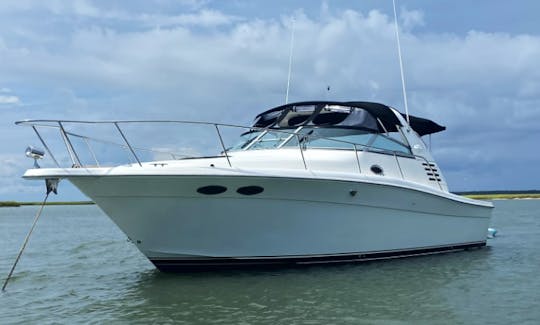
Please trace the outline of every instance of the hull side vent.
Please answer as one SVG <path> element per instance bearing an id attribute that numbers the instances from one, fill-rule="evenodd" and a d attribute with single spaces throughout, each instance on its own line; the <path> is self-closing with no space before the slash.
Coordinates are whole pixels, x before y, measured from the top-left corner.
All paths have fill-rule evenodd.
<path id="1" fill-rule="evenodd" d="M 440 177 L 440 175 L 436 165 L 432 163 L 422 163 L 423 166 L 430 181 L 434 181 L 441 182 L 442 180 Z"/>

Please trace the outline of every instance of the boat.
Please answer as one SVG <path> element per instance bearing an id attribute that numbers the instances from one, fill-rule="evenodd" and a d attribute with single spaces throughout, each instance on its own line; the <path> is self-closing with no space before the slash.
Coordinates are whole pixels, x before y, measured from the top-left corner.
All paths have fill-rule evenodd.
<path id="1" fill-rule="evenodd" d="M 30 180 L 45 179 L 51 184 L 61 179 L 68 180 L 95 202 L 160 271 L 175 271 L 248 267 L 291 266 L 313 264 L 365 261 L 470 249 L 485 246 L 493 204 L 452 194 L 438 165 L 421 137 L 445 130 L 442 126 L 428 119 L 406 115 L 387 105 L 371 102 L 311 101 L 285 104 L 260 113 L 250 126 L 184 121 L 94 121 L 26 120 L 16 124 L 31 126 L 54 163 L 53 167 L 27 169 L 23 177 Z M 142 157 L 143 148 L 137 147 L 123 131 L 128 126 L 149 124 L 209 126 L 220 146 L 212 156 L 180 157 L 172 152 L 169 159 L 145 161 Z M 100 163 L 90 143 L 100 140 L 75 131 L 78 126 L 86 130 L 107 124 L 117 131 L 118 139 L 114 144 L 123 148 L 132 158 L 132 162 L 110 166 Z M 50 127 L 59 129 L 58 134 L 64 143 L 69 163 L 63 167 L 65 159 L 56 158 L 39 130 Z M 236 129 L 240 137 L 238 144 L 227 146 L 222 135 L 225 128 Z M 85 142 L 94 161 L 85 161 L 75 142 Z"/>

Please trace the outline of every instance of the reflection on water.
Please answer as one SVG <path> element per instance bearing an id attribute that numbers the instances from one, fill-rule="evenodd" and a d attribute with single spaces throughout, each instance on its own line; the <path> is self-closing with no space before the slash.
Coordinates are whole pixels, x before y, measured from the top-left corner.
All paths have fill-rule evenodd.
<path id="1" fill-rule="evenodd" d="M 459 322 L 462 316 L 455 312 L 451 296 L 457 293 L 450 290 L 456 280 L 466 274 L 468 280 L 464 285 L 469 288 L 480 281 L 491 251 L 487 249 L 455 254 L 449 254 L 356 265 L 323 266 L 263 272 L 237 272 L 194 274 L 165 274 L 153 271 L 142 273 L 129 291 L 128 301 L 143 301 L 129 320 L 150 315 L 157 317 L 165 312 L 171 319 L 187 319 L 205 323 L 218 322 L 233 323 L 238 322 L 253 323 L 284 324 L 312 320 L 322 324 L 367 321 L 391 321 L 410 320 L 430 322 L 434 320 Z"/>
<path id="2" fill-rule="evenodd" d="M 428 324 L 539 323 L 540 281 L 537 273 L 540 268 L 540 257 L 536 250 L 540 245 L 540 201 L 501 201 L 496 203 L 493 226 L 499 229 L 500 236 L 490 242 L 488 248 L 457 253 L 357 264 L 262 271 L 235 271 L 206 273 L 168 274 L 159 272 L 140 254 L 96 207 L 63 207 L 47 208 L 7 291 L 1 295 L 0 313 L 11 322 L 34 322 L 163 323 L 210 324 L 214 323 L 233 324 L 399 324 L 403 323 Z M 35 211 L 30 208 L 0 210 L 1 247 L 8 247 L 0 252 L 0 273 L 6 275 Z"/>

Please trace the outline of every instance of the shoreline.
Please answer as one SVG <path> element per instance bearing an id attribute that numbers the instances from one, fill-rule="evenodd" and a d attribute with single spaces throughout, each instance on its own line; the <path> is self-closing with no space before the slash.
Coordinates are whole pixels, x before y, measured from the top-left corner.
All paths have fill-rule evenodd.
<path id="1" fill-rule="evenodd" d="M 470 194 L 463 194 L 455 193 L 457 194 L 471 199 L 482 200 L 521 200 L 540 199 L 540 193 L 492 193 Z M 5 207 L 35 206 L 38 206 L 42 204 L 42 202 L 10 201 L 0 201 L 0 208 Z M 44 205 L 51 205 L 49 206 L 60 205 L 92 205 L 96 204 L 92 201 L 60 201 L 58 202 L 48 202 Z"/>
<path id="2" fill-rule="evenodd" d="M 526 194 L 528 193 L 521 193 L 519 194 L 473 194 L 461 195 L 463 196 L 471 199 L 484 200 L 521 200 L 536 199 L 540 199 L 540 194 L 536 193 Z"/>
<path id="3" fill-rule="evenodd" d="M 11 207 L 32 206 L 38 206 L 42 204 L 42 202 L 30 202 L 8 201 L 0 201 L 0 208 L 3 207 Z M 50 206 L 59 205 L 91 205 L 96 204 L 92 201 L 61 201 L 59 202 L 48 202 L 44 204 Z"/>

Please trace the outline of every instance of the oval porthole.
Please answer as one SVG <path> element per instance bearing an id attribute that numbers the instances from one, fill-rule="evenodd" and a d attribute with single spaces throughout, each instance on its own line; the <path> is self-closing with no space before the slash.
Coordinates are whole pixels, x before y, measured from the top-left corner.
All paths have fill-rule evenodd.
<path id="1" fill-rule="evenodd" d="M 383 169 L 378 165 L 372 165 L 370 168 L 371 171 L 375 174 L 379 175 L 383 175 Z"/>
<path id="2" fill-rule="evenodd" d="M 237 189 L 237 193 L 245 195 L 254 195 L 262 193 L 264 190 L 265 189 L 259 186 L 245 186 Z"/>
<path id="3" fill-rule="evenodd" d="M 215 185 L 209 185 L 211 186 L 206 186 L 198 188 L 197 191 L 198 193 L 208 195 L 214 195 L 223 193 L 227 191 L 227 188 L 223 186 Z"/>

